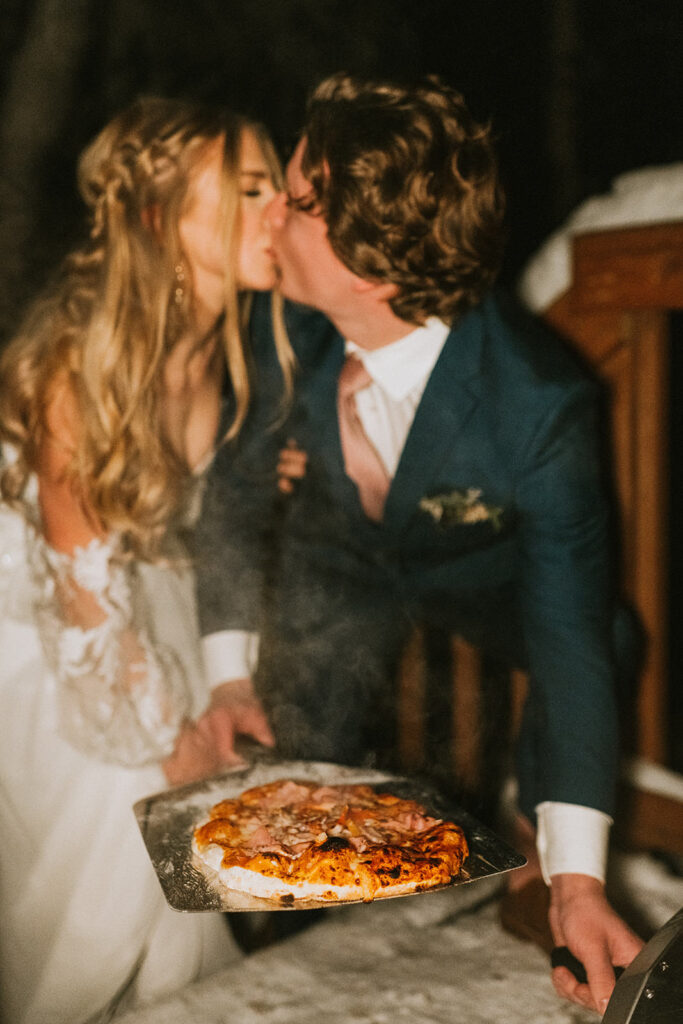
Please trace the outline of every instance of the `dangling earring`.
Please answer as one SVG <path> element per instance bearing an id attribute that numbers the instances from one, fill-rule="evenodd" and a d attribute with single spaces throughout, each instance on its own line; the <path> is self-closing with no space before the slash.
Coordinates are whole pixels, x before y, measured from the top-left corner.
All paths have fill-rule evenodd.
<path id="1" fill-rule="evenodd" d="M 180 305 L 183 301 L 185 294 L 185 271 L 182 263 L 178 263 L 174 268 L 176 279 L 176 286 L 174 290 L 174 300 L 177 305 Z"/>

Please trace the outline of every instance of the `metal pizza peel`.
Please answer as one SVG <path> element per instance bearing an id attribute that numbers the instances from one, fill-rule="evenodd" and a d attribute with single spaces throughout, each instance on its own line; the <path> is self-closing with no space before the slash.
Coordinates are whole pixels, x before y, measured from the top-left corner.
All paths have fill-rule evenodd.
<path id="1" fill-rule="evenodd" d="M 152 795 L 137 802 L 133 808 L 143 840 L 167 901 L 172 908 L 180 912 L 303 910 L 328 908 L 336 905 L 334 901 L 315 899 L 297 899 L 293 905 L 223 889 L 194 864 L 191 843 L 195 826 L 207 818 L 210 808 L 223 799 L 235 797 L 247 789 L 281 779 L 292 779 L 324 785 L 365 784 L 420 802 L 434 816 L 454 821 L 464 830 L 470 852 L 460 876 L 440 888 L 473 882 L 512 870 L 526 863 L 525 858 L 463 809 L 454 806 L 436 790 L 415 778 L 364 768 L 356 768 L 324 762 L 280 760 L 272 751 L 262 747 L 247 767 L 232 769 L 214 777 Z M 387 894 L 376 899 L 401 898 L 395 894 Z M 343 900 L 339 905 L 362 901 Z"/>

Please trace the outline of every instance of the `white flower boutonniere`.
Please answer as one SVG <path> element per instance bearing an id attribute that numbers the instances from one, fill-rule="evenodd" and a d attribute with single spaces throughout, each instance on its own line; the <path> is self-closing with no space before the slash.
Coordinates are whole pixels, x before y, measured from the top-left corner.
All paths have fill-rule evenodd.
<path id="1" fill-rule="evenodd" d="M 499 530 L 502 525 L 502 507 L 489 505 L 481 500 L 482 490 L 477 488 L 468 488 L 465 492 L 455 489 L 449 492 L 422 498 L 419 503 L 419 508 L 431 515 L 435 522 L 445 527 L 462 524 L 474 524 L 484 522 L 490 522 L 494 530 Z"/>

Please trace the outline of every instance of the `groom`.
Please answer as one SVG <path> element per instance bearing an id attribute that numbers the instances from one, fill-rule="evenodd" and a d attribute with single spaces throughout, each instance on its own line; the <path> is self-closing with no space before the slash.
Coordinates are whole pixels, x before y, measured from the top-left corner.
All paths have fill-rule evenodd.
<path id="1" fill-rule="evenodd" d="M 230 757 L 234 732 L 276 742 L 283 755 L 359 763 L 386 743 L 393 698 L 390 681 L 410 626 L 415 621 L 441 624 L 529 671 L 530 687 L 518 751 L 521 810 L 537 824 L 538 851 L 551 892 L 550 920 L 555 943 L 568 946 L 586 965 L 590 985 L 581 985 L 563 968 L 552 977 L 560 993 L 602 1011 L 614 984 L 612 965 L 630 961 L 640 945 L 610 908 L 602 884 L 617 762 L 606 505 L 597 452 L 595 391 L 563 349 L 491 290 L 501 255 L 502 202 L 489 131 L 474 122 L 459 95 L 432 80 L 410 89 L 337 75 L 322 84 L 313 96 L 303 136 L 287 169 L 287 190 L 273 201 L 269 214 L 283 295 L 316 310 L 291 307 L 288 326 L 300 366 L 287 433 L 308 455 L 307 470 L 284 509 L 273 499 L 278 434 L 271 428 L 281 387 L 266 307 L 257 302 L 252 327 L 259 399 L 243 432 L 240 452 L 221 450 L 210 475 L 200 530 L 199 592 L 208 668 L 217 689 L 207 725 L 221 735 Z M 255 680 L 267 717 L 253 689 L 248 653 L 256 631 L 263 635 Z"/>

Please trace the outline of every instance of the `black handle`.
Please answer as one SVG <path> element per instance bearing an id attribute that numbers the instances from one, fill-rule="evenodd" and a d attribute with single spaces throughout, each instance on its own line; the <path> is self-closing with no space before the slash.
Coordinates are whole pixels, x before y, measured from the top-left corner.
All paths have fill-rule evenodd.
<path id="1" fill-rule="evenodd" d="M 587 984 L 588 979 L 585 968 L 582 962 L 577 959 L 566 946 L 560 946 L 553 949 L 551 953 L 551 965 L 553 968 L 561 966 L 567 968 L 575 977 L 580 984 Z M 619 979 L 625 968 L 623 966 L 614 966 L 615 979 Z"/>

